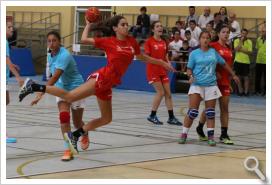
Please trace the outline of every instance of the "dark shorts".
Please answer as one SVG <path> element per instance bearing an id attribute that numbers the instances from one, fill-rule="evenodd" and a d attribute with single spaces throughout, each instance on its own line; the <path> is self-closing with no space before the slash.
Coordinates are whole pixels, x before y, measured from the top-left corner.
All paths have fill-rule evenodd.
<path id="1" fill-rule="evenodd" d="M 248 76 L 249 74 L 249 70 L 250 64 L 246 64 L 235 62 L 234 63 L 234 70 L 236 74 L 236 75 L 241 76 Z"/>

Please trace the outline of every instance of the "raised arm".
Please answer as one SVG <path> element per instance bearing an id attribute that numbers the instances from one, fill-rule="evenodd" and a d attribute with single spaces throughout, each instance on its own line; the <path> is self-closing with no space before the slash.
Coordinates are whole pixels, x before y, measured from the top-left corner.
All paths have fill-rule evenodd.
<path id="1" fill-rule="evenodd" d="M 86 18 L 85 16 L 86 27 L 85 25 L 85 27 L 82 34 L 81 41 L 82 44 L 90 44 L 94 45 L 94 42 L 95 44 L 94 38 L 90 37 L 88 37 L 88 34 L 91 28 L 92 23 L 89 22 Z"/>

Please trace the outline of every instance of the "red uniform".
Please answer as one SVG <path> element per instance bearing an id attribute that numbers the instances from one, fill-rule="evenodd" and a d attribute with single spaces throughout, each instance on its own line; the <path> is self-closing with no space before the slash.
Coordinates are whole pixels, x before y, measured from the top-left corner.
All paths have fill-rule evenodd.
<path id="1" fill-rule="evenodd" d="M 152 57 L 157 59 L 161 59 L 165 61 L 166 63 L 167 46 L 166 42 L 163 40 L 158 41 L 153 38 L 155 37 L 150 37 L 146 42 L 144 47 L 145 51 L 146 54 Z M 165 83 L 169 82 L 169 79 L 167 74 L 167 70 L 161 66 L 153 64 L 148 63 L 146 69 L 147 79 L 150 84 L 154 82 L 162 81 L 160 82 Z"/>
<path id="2" fill-rule="evenodd" d="M 217 80 L 217 83 L 222 95 L 225 96 L 229 96 L 230 94 L 230 76 L 229 72 L 225 70 L 222 66 L 218 65 L 217 66 L 216 71 L 218 72 L 221 77 L 221 78 Z M 218 42 L 212 42 L 214 43 L 210 43 L 210 46 L 214 48 L 224 59 L 229 66 L 232 67 L 233 63 L 233 58 L 232 51 L 230 48 L 223 46 Z"/>
<path id="3" fill-rule="evenodd" d="M 121 84 L 121 78 L 124 74 L 131 63 L 135 55 L 140 54 L 140 48 L 136 40 L 132 37 L 128 36 L 125 41 L 119 40 L 115 37 L 111 37 L 95 38 L 95 47 L 102 49 L 106 52 L 107 57 L 107 61 L 108 61 L 106 66 L 89 75 L 88 79 L 92 78 L 96 79 L 95 91 L 95 95 L 99 98 L 103 100 L 110 100 L 112 92 L 111 87 Z"/>

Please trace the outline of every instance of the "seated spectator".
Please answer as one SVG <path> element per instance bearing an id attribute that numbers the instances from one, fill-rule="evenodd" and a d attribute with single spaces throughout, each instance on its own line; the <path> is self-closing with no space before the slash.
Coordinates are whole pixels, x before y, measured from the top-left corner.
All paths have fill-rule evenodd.
<path id="1" fill-rule="evenodd" d="M 250 64 L 250 60 L 249 56 L 252 52 L 252 42 L 251 40 L 247 38 L 248 32 L 248 30 L 246 29 L 242 29 L 241 36 L 241 37 L 234 40 L 235 57 L 234 62 L 234 69 L 237 75 L 240 79 L 241 84 L 238 84 L 238 88 L 239 92 L 238 95 L 241 96 L 249 96 L 249 73 L 250 67 L 249 69 Z"/>
<path id="2" fill-rule="evenodd" d="M 182 46 L 183 41 L 180 38 L 180 31 L 178 30 L 177 29 L 174 33 L 174 39 L 173 41 L 169 43 L 169 49 L 171 52 L 171 60 L 174 61 L 178 61 L 179 59 L 179 53 L 177 53 L 181 50 L 180 49 Z"/>
<path id="3" fill-rule="evenodd" d="M 133 27 L 133 35 L 136 39 L 138 33 L 141 33 L 141 37 L 144 39 L 147 38 L 148 34 L 149 34 L 150 20 L 149 15 L 146 14 L 147 10 L 146 7 L 142 7 L 140 10 L 141 13 L 142 14 L 137 17 L 137 21 L 136 26 Z"/>
<path id="4" fill-rule="evenodd" d="M 204 10 L 204 11 L 203 15 L 200 16 L 198 21 L 198 25 L 201 29 L 205 29 L 208 22 L 212 21 L 213 19 L 213 15 L 210 14 L 210 9 L 209 7 L 205 7 Z"/>
<path id="5" fill-rule="evenodd" d="M 191 33 L 192 38 L 194 38 L 198 42 L 200 34 L 202 31 L 196 24 L 197 23 L 193 20 L 192 19 L 189 23 L 189 27 L 185 30 L 189 30 Z"/>
<path id="6" fill-rule="evenodd" d="M 176 21 L 175 26 L 176 27 L 177 27 L 180 32 L 181 41 L 182 40 L 186 39 L 185 38 L 185 22 L 183 21 Z"/>
<path id="7" fill-rule="evenodd" d="M 189 56 L 189 52 L 191 48 L 190 49 L 189 44 L 187 40 L 185 40 L 184 42 L 183 40 L 182 47 L 180 49 L 180 53 L 179 57 L 180 55 L 181 67 L 181 72 L 186 72 L 187 68 L 187 64 Z"/>
<path id="8" fill-rule="evenodd" d="M 186 22 L 185 27 L 186 29 L 189 25 L 189 23 L 192 19 L 193 20 L 197 23 L 199 19 L 199 15 L 198 17 L 195 13 L 195 6 L 189 6 L 189 14 L 186 18 Z"/>
<path id="9" fill-rule="evenodd" d="M 217 33 L 215 29 L 213 27 L 212 30 L 209 32 L 211 36 L 211 41 L 209 42 L 216 42 L 218 39 Z"/>
<path id="10" fill-rule="evenodd" d="M 211 20 L 208 24 L 207 22 L 206 29 L 204 29 L 210 33 L 213 29 L 213 22 Z"/>
<path id="11" fill-rule="evenodd" d="M 228 16 L 226 7 L 221 7 L 219 11 L 220 16 L 221 14 L 221 20 L 224 21 L 222 22 L 226 24 L 230 21 L 228 21 Z"/>
<path id="12" fill-rule="evenodd" d="M 185 33 L 186 40 L 188 41 L 189 45 L 189 47 L 193 48 L 194 47 L 198 46 L 198 41 L 191 37 L 191 31 L 190 30 L 186 30 Z"/>
<path id="13" fill-rule="evenodd" d="M 255 91 L 256 95 L 263 95 L 263 97 L 266 93 L 266 28 L 264 27 L 262 27 L 260 33 L 261 31 L 261 35 L 262 36 L 258 37 L 256 44 L 257 54 L 256 62 L 255 81 Z M 264 86 L 263 90 L 262 91 L 261 86 L 262 82 Z"/>

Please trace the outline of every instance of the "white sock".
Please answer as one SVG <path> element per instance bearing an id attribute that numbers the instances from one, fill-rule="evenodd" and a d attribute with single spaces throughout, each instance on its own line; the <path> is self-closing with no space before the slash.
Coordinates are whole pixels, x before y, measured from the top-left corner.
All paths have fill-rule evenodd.
<path id="1" fill-rule="evenodd" d="M 186 133 L 184 134 L 188 134 L 190 128 L 184 127 L 183 125 L 182 134 Z"/>

